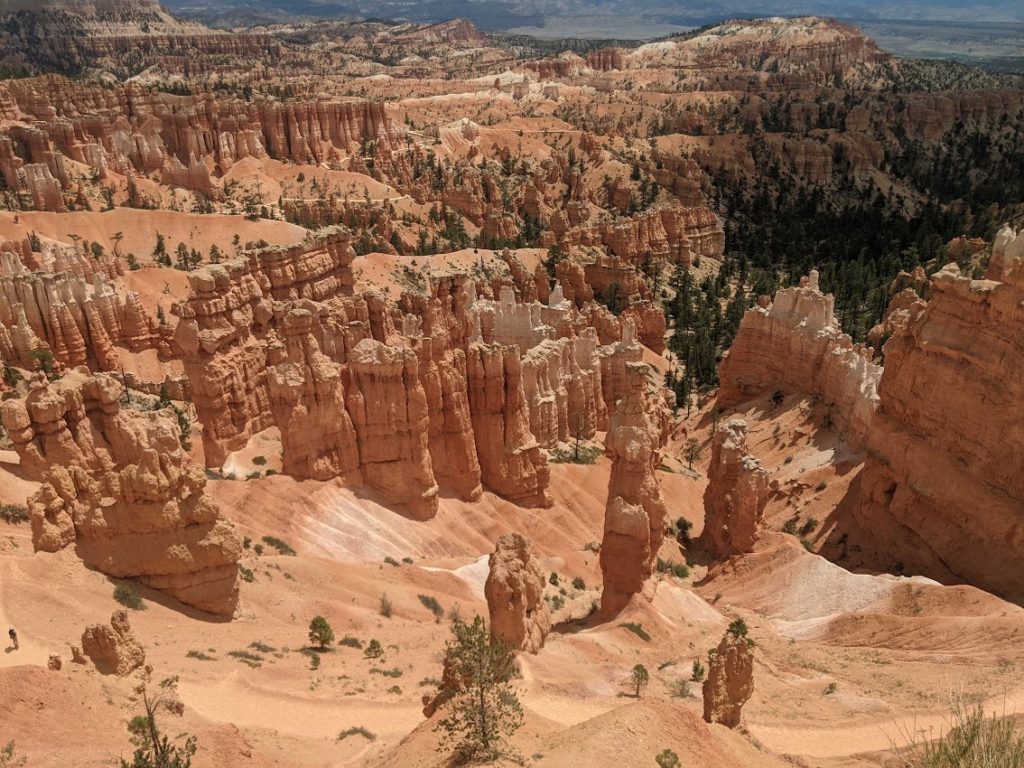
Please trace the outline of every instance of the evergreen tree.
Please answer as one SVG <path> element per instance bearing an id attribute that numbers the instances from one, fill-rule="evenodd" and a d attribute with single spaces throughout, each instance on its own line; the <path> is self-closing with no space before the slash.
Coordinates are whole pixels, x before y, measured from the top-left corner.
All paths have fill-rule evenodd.
<path id="1" fill-rule="evenodd" d="M 454 681 L 455 689 L 451 694 L 445 716 L 435 728 L 443 733 L 443 747 L 452 749 L 454 761 L 458 764 L 493 761 L 508 751 L 507 740 L 523 723 L 522 707 L 510 682 L 516 671 L 515 656 L 511 647 L 502 639 L 492 638 L 485 621 L 477 615 L 470 624 L 456 618 L 451 627 L 453 636 L 445 650 L 446 679 Z"/>

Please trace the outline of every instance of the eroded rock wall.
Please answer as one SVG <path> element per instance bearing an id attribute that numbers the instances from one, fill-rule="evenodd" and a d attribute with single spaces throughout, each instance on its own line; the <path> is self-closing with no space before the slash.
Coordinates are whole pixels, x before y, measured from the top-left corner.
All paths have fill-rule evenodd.
<path id="1" fill-rule="evenodd" d="M 877 390 L 883 369 L 871 361 L 869 350 L 854 343 L 840 328 L 833 311 L 834 298 L 819 291 L 817 272 L 813 271 L 799 286 L 779 290 L 773 302 L 766 307 L 758 306 L 746 311 L 734 341 L 719 367 L 720 388 L 718 394 L 718 407 L 729 407 L 768 393 L 801 393 L 819 397 L 832 407 L 833 420 L 848 432 L 853 445 L 863 445 L 877 405 Z"/>
<path id="2" fill-rule="evenodd" d="M 214 614 L 231 616 L 237 600 L 237 561 L 242 549 L 231 525 L 222 517 L 215 503 L 204 492 L 206 477 L 201 468 L 192 466 L 181 447 L 177 418 L 170 410 L 138 411 L 121 408 L 122 385 L 108 374 L 89 375 L 83 368 L 53 383 L 37 378 L 25 399 L 8 400 L 0 410 L 3 424 L 19 456 L 24 473 L 44 484 L 28 501 L 35 549 L 53 552 L 75 543 L 76 551 L 87 565 L 114 577 L 135 578 L 192 606 Z"/>
<path id="3" fill-rule="evenodd" d="M 862 498 L 856 515 L 907 573 L 922 573 L 944 581 L 964 581 L 1020 602 L 1024 600 L 1024 573 L 1019 566 L 1024 550 L 1024 409 L 1024 352 L 1024 237 L 1005 228 L 997 237 L 986 279 L 972 281 L 951 264 L 932 276 L 927 307 L 894 333 L 885 346 L 885 367 L 879 387 L 880 406 L 868 445 L 868 457 L 861 479 Z"/>

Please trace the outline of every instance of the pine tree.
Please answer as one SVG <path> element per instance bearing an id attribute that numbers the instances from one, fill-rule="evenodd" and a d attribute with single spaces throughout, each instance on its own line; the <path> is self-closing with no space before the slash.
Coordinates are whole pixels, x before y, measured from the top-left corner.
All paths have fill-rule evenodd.
<path id="1" fill-rule="evenodd" d="M 456 618 L 451 625 L 453 637 L 446 647 L 445 656 L 446 679 L 455 685 L 444 717 L 434 729 L 443 732 L 442 748 L 451 748 L 456 764 L 493 761 L 508 751 L 507 740 L 523 723 L 522 707 L 510 682 L 516 671 L 515 654 L 505 640 L 492 638 L 485 622 L 479 615 L 470 624 Z"/>
<path id="2" fill-rule="evenodd" d="M 156 713 L 162 709 L 173 711 L 177 678 L 167 678 L 159 684 L 159 692 L 152 697 L 144 685 L 137 689 L 141 695 L 145 714 L 134 717 L 129 726 L 136 748 L 131 761 L 120 759 L 120 768 L 190 768 L 197 749 L 197 742 L 195 736 L 186 736 L 181 744 L 171 741 L 167 735 L 161 733 L 156 720 Z"/>

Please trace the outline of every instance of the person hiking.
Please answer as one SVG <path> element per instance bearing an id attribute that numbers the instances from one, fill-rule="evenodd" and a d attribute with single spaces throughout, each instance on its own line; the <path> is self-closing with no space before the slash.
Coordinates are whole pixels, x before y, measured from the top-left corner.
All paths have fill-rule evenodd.
<path id="1" fill-rule="evenodd" d="M 18 637 L 16 630 L 12 627 L 10 627 L 8 633 L 10 639 L 13 645 L 15 651 L 19 649 Z"/>

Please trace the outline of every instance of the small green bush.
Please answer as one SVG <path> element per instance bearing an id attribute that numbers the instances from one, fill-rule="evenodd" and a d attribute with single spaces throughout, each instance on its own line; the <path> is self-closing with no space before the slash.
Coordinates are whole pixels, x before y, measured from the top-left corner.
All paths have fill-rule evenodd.
<path id="1" fill-rule="evenodd" d="M 745 622 L 742 618 L 738 618 L 731 622 L 726 632 L 734 637 L 746 637 L 748 634 L 748 628 Z"/>
<path id="2" fill-rule="evenodd" d="M 260 455 L 261 456 L 256 456 L 252 459 L 252 463 L 256 466 L 263 466 L 267 464 L 267 460 L 264 456 Z"/>
<path id="3" fill-rule="evenodd" d="M 384 557 L 384 563 L 395 567 L 400 567 L 400 563 L 391 556 Z"/>
<path id="4" fill-rule="evenodd" d="M 619 623 L 619 626 L 628 630 L 646 642 L 650 642 L 651 636 L 640 623 L 632 622 Z"/>
<path id="5" fill-rule="evenodd" d="M 371 674 L 377 674 L 385 677 L 394 678 L 398 678 L 403 676 L 403 671 L 396 667 L 397 668 L 390 669 L 372 668 L 370 671 Z"/>
<path id="6" fill-rule="evenodd" d="M 10 504 L 0 504 L 0 520 L 10 524 L 19 524 L 29 520 L 29 514 L 27 509 L 24 505 Z"/>
<path id="7" fill-rule="evenodd" d="M 432 596 L 419 594 L 418 598 L 422 605 L 433 613 L 436 619 L 439 620 L 444 616 L 444 610 L 436 598 Z"/>
<path id="8" fill-rule="evenodd" d="M 198 660 L 207 661 L 214 661 L 216 658 L 200 650 L 189 650 L 186 655 L 189 658 L 193 658 Z"/>
<path id="9" fill-rule="evenodd" d="M 572 581 L 572 587 L 577 590 L 581 591 L 586 589 L 586 583 L 582 578 L 577 576 Z"/>
<path id="10" fill-rule="evenodd" d="M 381 657 L 384 652 L 382 647 L 379 641 L 375 639 L 371 639 L 371 640 L 364 650 L 364 656 L 369 659 L 373 659 Z"/>
<path id="11" fill-rule="evenodd" d="M 258 668 L 263 665 L 264 657 L 246 650 L 236 650 L 234 651 L 230 651 L 227 655 L 244 663 L 253 668 Z"/>
<path id="12" fill-rule="evenodd" d="M 247 583 L 251 583 L 255 581 L 255 576 L 253 570 L 244 566 L 239 566 L 239 571 L 241 579 Z"/>
<path id="13" fill-rule="evenodd" d="M 342 741 L 351 736 L 359 735 L 371 742 L 376 740 L 376 735 L 365 727 L 359 726 L 361 727 L 351 727 L 339 733 L 335 741 Z"/>
<path id="14" fill-rule="evenodd" d="M 654 758 L 659 768 L 681 768 L 681 762 L 677 754 L 672 750 L 666 748 Z"/>
<path id="15" fill-rule="evenodd" d="M 359 649 L 362 649 L 363 645 L 362 641 L 355 637 L 350 635 L 347 635 L 338 641 L 338 645 L 348 647 Z"/>
<path id="16" fill-rule="evenodd" d="M 548 581 L 552 586 L 559 586 L 559 578 L 557 572 L 551 572 Z"/>
<path id="17" fill-rule="evenodd" d="M 657 571 L 663 573 L 668 572 L 680 579 L 686 579 L 689 575 L 689 568 L 684 564 L 677 563 L 673 561 L 666 561 L 659 557 L 656 562 L 656 567 Z"/>
<path id="18" fill-rule="evenodd" d="M 290 556 L 295 556 L 296 552 L 292 547 L 282 540 L 273 536 L 263 536 L 262 541 L 269 546 L 270 546 L 277 550 L 280 554 Z"/>
<path id="19" fill-rule="evenodd" d="M 254 641 L 250 643 L 249 648 L 261 653 L 267 654 L 274 653 L 277 649 L 264 643 L 261 641 Z"/>
<path id="20" fill-rule="evenodd" d="M 692 695 L 690 688 L 690 682 L 681 678 L 677 678 L 670 686 L 670 694 L 676 698 L 690 698 Z"/>
<path id="21" fill-rule="evenodd" d="M 117 585 L 114 590 L 113 595 L 114 599 L 119 603 L 132 610 L 144 610 L 146 607 L 134 584 L 127 583 Z"/>
<path id="22" fill-rule="evenodd" d="M 703 682 L 706 672 L 704 667 L 699 659 L 694 659 L 692 666 L 691 681 L 696 682 Z"/>
<path id="23" fill-rule="evenodd" d="M 380 600 L 379 614 L 386 618 L 391 618 L 393 614 L 393 605 L 386 593 L 382 593 Z"/>

